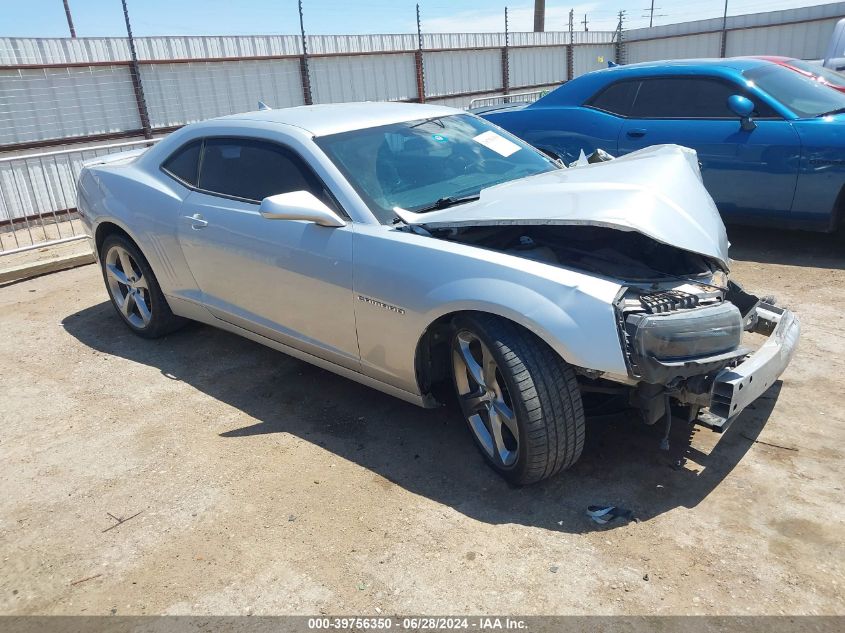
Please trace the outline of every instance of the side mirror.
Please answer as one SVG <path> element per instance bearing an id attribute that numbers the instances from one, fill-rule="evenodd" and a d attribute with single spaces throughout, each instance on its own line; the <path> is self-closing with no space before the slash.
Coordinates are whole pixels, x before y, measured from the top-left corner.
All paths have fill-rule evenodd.
<path id="1" fill-rule="evenodd" d="M 259 211 L 264 218 L 269 219 L 297 220 L 310 221 L 321 226 L 332 227 L 345 226 L 346 222 L 334 211 L 310 192 L 304 190 L 270 196 L 261 201 Z"/>
<path id="2" fill-rule="evenodd" d="M 750 131 L 756 128 L 756 124 L 752 118 L 755 107 L 754 103 L 749 99 L 740 95 L 733 95 L 728 98 L 727 104 L 729 109 L 741 119 L 741 126 L 743 130 Z"/>

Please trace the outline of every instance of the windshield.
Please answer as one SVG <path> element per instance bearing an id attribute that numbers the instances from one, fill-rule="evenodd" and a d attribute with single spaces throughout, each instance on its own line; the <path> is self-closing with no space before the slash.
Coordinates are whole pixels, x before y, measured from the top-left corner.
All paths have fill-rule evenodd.
<path id="1" fill-rule="evenodd" d="M 474 116 L 460 114 L 435 118 L 404 122 L 321 137 L 314 140 L 346 177 L 382 223 L 389 223 L 395 219 L 394 206 L 411 211 L 419 211 L 448 198 L 460 198 L 477 195 L 482 189 L 505 182 L 557 169 L 557 164 L 528 144 Z"/>
<path id="2" fill-rule="evenodd" d="M 790 69 L 773 64 L 766 65 L 745 71 L 743 75 L 751 84 L 755 85 L 783 104 L 799 117 L 810 118 L 845 107 L 845 95 L 834 90 L 829 87 Z"/>
<path id="3" fill-rule="evenodd" d="M 802 71 L 810 73 L 822 79 L 831 85 L 839 87 L 845 87 L 845 76 L 833 70 L 811 62 L 796 59 L 788 61 L 788 65 Z"/>

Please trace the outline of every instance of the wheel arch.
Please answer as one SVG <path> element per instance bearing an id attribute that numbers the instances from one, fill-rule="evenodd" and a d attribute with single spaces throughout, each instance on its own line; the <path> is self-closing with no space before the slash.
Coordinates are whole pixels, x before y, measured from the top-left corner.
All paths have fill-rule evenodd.
<path id="1" fill-rule="evenodd" d="M 117 234 L 122 236 L 131 241 L 141 252 L 149 263 L 149 258 L 140 244 L 138 240 L 134 237 L 123 223 L 111 218 L 99 222 L 94 231 L 94 239 L 97 259 L 99 259 L 101 249 L 105 241 L 109 236 Z"/>
<path id="2" fill-rule="evenodd" d="M 540 339 L 564 361 L 571 365 L 626 376 L 627 368 L 619 340 L 615 301 L 621 287 L 615 282 L 564 271 L 559 278 L 551 279 L 522 274 L 506 279 L 491 279 L 489 275 L 453 280 L 427 292 L 424 301 L 435 308 L 420 315 L 415 328 L 414 347 L 408 346 L 408 358 L 413 352 L 414 386 L 423 394 L 431 393 L 431 387 L 444 373 L 442 344 L 455 316 L 464 313 L 484 313 L 510 321 Z"/>
<path id="3" fill-rule="evenodd" d="M 845 228 L 845 185 L 843 185 L 836 198 L 831 213 L 831 218 L 828 227 L 828 232 L 833 232 L 840 228 Z"/>
<path id="4" fill-rule="evenodd" d="M 569 362 L 565 355 L 548 343 L 542 329 L 535 324 L 525 324 L 504 310 L 498 310 L 486 307 L 473 309 L 469 308 L 454 309 L 442 314 L 429 323 L 417 340 L 414 357 L 414 367 L 417 384 L 421 394 L 440 400 L 435 392 L 439 391 L 438 387 L 449 380 L 451 363 L 449 347 L 455 320 L 463 316 L 484 315 L 494 316 L 509 322 L 521 330 L 541 340 L 564 361 Z"/>

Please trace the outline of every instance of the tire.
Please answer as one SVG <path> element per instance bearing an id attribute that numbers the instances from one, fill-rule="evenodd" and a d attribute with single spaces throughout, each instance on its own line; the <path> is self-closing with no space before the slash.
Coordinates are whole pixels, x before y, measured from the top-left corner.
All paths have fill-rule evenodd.
<path id="1" fill-rule="evenodd" d="M 135 244 L 123 235 L 113 234 L 105 239 L 100 250 L 100 262 L 103 278 L 113 306 L 125 324 L 137 335 L 149 339 L 161 337 L 184 325 L 185 320 L 173 314 L 146 259 Z M 127 267 L 132 270 L 127 274 Z"/>
<path id="2" fill-rule="evenodd" d="M 479 314 L 455 319 L 451 346 L 453 382 L 460 406 L 475 441 L 489 465 L 511 483 L 521 485 L 539 482 L 573 465 L 582 453 L 585 436 L 585 417 L 575 372 L 557 353 L 533 334 L 506 320 L 490 315 Z"/>

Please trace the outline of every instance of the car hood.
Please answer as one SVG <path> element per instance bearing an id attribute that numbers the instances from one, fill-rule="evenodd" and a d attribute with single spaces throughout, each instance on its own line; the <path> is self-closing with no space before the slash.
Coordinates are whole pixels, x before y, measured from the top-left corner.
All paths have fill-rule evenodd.
<path id="1" fill-rule="evenodd" d="M 713 200 L 703 186 L 695 150 L 674 145 L 660 145 L 646 148 L 609 161 L 553 171 L 482 189 L 479 200 L 437 211 L 415 213 L 396 208 L 396 213 L 406 224 L 423 226 L 430 229 L 506 225 L 590 225 L 640 233 L 657 241 L 711 258 L 727 271 L 729 244 L 724 226 Z"/>

